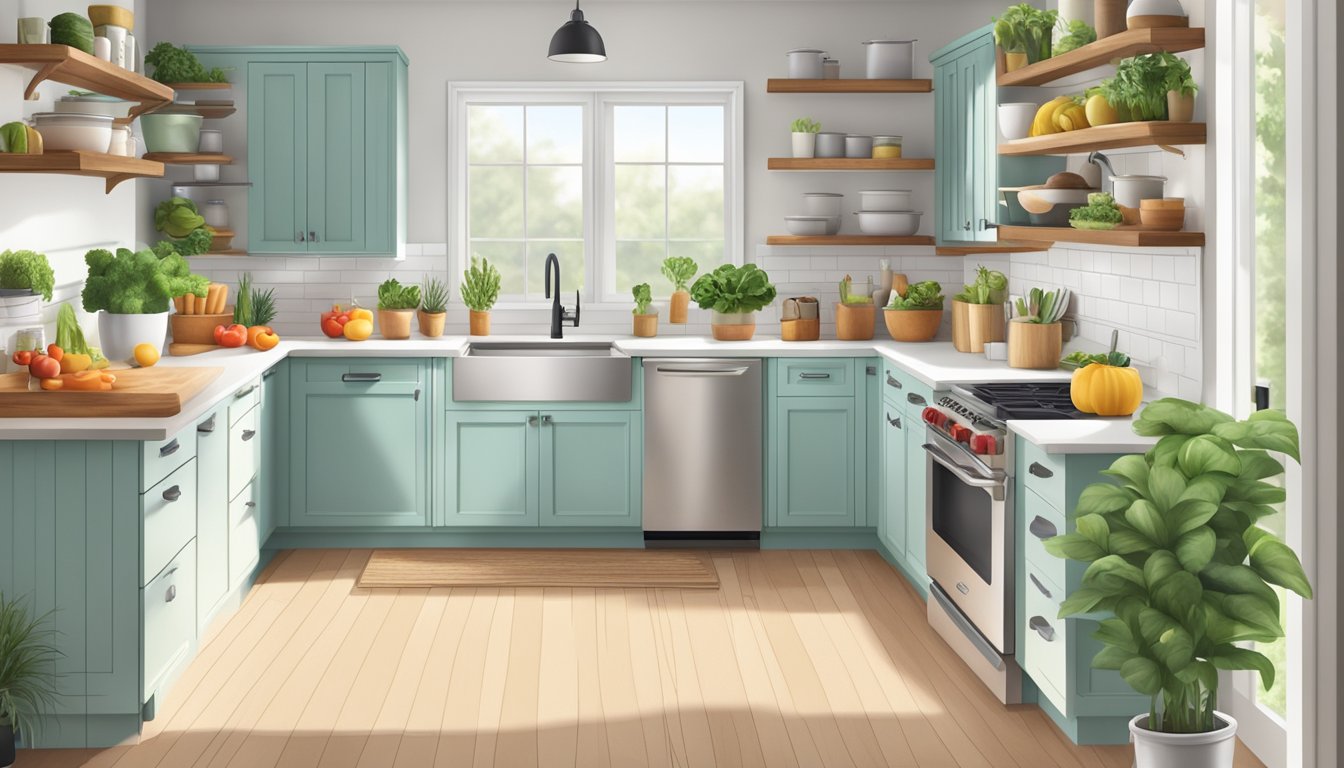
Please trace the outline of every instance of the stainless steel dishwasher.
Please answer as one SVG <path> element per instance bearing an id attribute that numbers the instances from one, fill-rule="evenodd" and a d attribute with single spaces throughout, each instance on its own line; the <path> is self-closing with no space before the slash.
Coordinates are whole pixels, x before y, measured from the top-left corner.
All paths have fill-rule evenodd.
<path id="1" fill-rule="evenodd" d="M 763 393 L 761 359 L 678 359 L 644 359 L 643 374 L 645 419 L 644 442 L 643 525 L 646 541 L 705 540 L 759 540 L 763 514 Z"/>

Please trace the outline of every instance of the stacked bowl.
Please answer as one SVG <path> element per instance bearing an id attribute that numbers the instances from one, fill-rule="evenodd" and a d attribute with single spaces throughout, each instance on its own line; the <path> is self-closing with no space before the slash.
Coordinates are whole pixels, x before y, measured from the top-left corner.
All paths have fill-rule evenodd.
<path id="1" fill-rule="evenodd" d="M 914 235 L 918 231 L 921 213 L 911 209 L 912 195 L 911 190 L 873 190 L 860 192 L 860 211 L 856 212 L 860 230 L 864 235 L 901 237 Z"/>
<path id="2" fill-rule="evenodd" d="M 843 195 L 838 193 L 818 192 L 809 192 L 803 194 L 805 215 L 789 216 L 785 217 L 787 231 L 792 235 L 807 236 L 828 236 L 837 234 L 841 227 L 841 208 L 843 201 Z"/>

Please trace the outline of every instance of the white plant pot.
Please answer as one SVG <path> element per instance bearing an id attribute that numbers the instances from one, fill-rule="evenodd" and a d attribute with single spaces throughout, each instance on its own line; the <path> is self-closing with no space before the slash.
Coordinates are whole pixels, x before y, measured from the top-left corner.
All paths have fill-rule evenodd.
<path id="1" fill-rule="evenodd" d="M 12 295 L 0 295 L 0 321 L 11 323 L 38 321 L 42 305 L 42 296 L 31 293 Z"/>
<path id="2" fill-rule="evenodd" d="M 135 346 L 142 343 L 148 343 L 158 350 L 163 350 L 167 335 L 169 313 L 143 314 L 116 314 L 105 311 L 98 311 L 99 341 L 102 353 L 111 362 L 126 362 L 132 358 Z"/>
<path id="3" fill-rule="evenodd" d="M 816 140 L 816 134 L 805 132 L 795 132 L 791 134 L 792 136 L 792 156 L 795 158 L 811 158 L 815 156 Z"/>
<path id="4" fill-rule="evenodd" d="M 1211 732 L 1187 734 L 1176 734 L 1151 731 L 1145 727 L 1149 714 L 1138 715 L 1130 721 L 1129 728 L 1135 747 L 1135 768 L 1233 768 L 1234 761 L 1237 721 L 1229 715 L 1215 711 L 1215 723 L 1222 722 L 1225 726 Z"/>

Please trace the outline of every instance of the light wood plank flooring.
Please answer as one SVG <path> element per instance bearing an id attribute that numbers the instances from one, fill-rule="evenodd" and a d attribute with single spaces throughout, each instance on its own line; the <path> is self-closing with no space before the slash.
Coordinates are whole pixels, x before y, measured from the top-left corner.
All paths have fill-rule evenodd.
<path id="1" fill-rule="evenodd" d="M 23 753 L 19 766 L 178 767 L 187 766 L 405 768 L 440 766 L 853 766 L 1106 767 L 1132 764 L 1128 747 L 1073 747 L 1035 706 L 1002 707 L 925 624 L 923 604 L 906 582 L 873 552 L 715 552 L 721 590 L 523 589 L 359 589 L 353 585 L 371 553 L 366 550 L 284 552 L 269 568 L 236 614 L 215 627 L 138 745 L 101 750 L 54 750 Z M 1237 766 L 1262 765 L 1240 747 Z"/>

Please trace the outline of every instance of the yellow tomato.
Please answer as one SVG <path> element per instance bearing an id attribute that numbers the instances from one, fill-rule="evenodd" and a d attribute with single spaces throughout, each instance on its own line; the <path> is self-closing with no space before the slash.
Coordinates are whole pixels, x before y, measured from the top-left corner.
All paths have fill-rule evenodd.
<path id="1" fill-rule="evenodd" d="M 362 341 L 367 339 L 373 334 L 373 322 L 368 319 L 360 318 L 358 319 L 352 319 L 343 326 L 343 333 L 346 339 L 353 341 Z"/>
<path id="2" fill-rule="evenodd" d="M 160 358 L 159 350 L 149 343 L 139 343 L 133 349 L 133 355 L 135 363 L 141 367 L 150 367 L 156 364 Z"/>
<path id="3" fill-rule="evenodd" d="M 358 320 L 367 320 L 372 323 L 374 316 L 372 311 L 368 309 L 360 307 L 354 307 L 349 310 L 349 316 L 351 321 Z"/>

